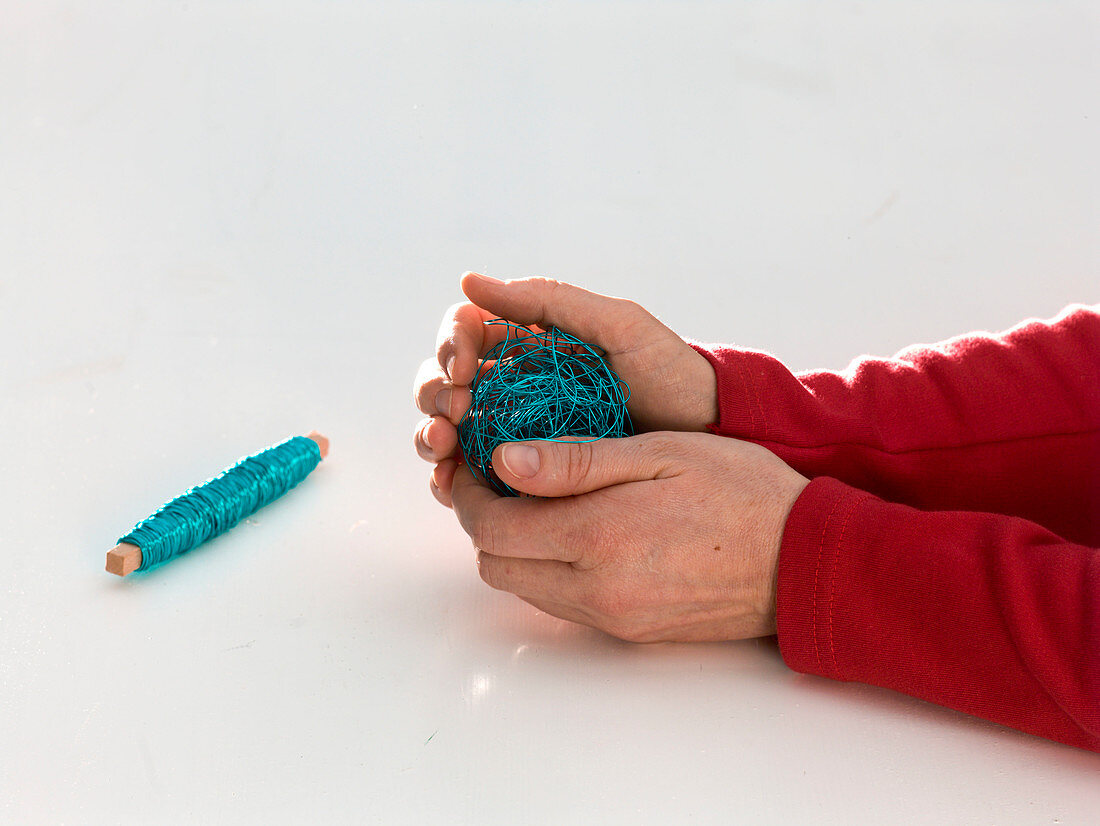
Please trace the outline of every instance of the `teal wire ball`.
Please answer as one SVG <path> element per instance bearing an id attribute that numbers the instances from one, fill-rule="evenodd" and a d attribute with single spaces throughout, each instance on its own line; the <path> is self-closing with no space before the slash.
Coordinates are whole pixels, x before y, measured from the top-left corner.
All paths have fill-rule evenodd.
<path id="1" fill-rule="evenodd" d="M 526 440 L 589 441 L 634 434 L 627 408 L 630 390 L 605 361 L 604 351 L 552 326 L 542 333 L 501 319 L 492 319 L 486 325 L 506 327 L 506 338 L 488 351 L 471 384 L 472 404 L 458 425 L 460 444 L 467 464 L 478 477 L 504 496 L 520 496 L 519 492 L 502 482 L 492 468 L 492 452 L 501 443 Z"/>

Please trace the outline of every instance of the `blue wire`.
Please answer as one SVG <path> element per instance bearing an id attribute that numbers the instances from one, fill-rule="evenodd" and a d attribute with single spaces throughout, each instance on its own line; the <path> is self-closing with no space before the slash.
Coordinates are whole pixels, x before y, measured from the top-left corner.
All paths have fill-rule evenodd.
<path id="1" fill-rule="evenodd" d="M 218 475 L 163 505 L 153 515 L 137 524 L 119 543 L 129 543 L 142 549 L 142 563 L 137 570 L 144 570 L 178 556 L 227 531 L 240 521 L 281 496 L 305 479 L 321 460 L 320 449 L 312 439 L 297 436 L 265 449 L 256 455 L 244 458 Z"/>
<path id="2" fill-rule="evenodd" d="M 457 426 L 464 459 L 478 477 L 504 496 L 516 496 L 520 493 L 501 481 L 492 469 L 492 452 L 501 443 L 526 440 L 588 441 L 632 435 L 633 429 L 627 408 L 630 390 L 604 360 L 604 351 L 552 326 L 542 333 L 498 318 L 486 322 L 487 326 L 506 326 L 505 339 L 489 350 L 470 385 L 472 404 Z"/>

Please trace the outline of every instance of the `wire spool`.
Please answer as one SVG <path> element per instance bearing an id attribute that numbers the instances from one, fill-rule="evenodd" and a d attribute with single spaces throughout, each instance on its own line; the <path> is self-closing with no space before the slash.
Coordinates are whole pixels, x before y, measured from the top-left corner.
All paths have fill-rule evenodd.
<path id="1" fill-rule="evenodd" d="M 295 436 L 242 459 L 216 476 L 164 504 L 151 516 L 135 525 L 107 555 L 107 571 L 123 576 L 166 562 L 197 547 L 206 541 L 229 530 L 240 521 L 283 495 L 307 477 L 327 453 L 328 439 L 312 432 L 308 437 Z"/>

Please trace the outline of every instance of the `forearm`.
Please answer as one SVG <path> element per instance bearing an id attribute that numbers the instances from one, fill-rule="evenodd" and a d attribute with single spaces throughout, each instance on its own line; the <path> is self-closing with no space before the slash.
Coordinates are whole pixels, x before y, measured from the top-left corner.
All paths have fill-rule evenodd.
<path id="1" fill-rule="evenodd" d="M 1070 543 L 1025 520 L 989 514 L 958 512 L 925 512 L 886 502 L 826 477 L 808 485 L 788 518 L 779 560 L 777 619 L 780 648 L 788 665 L 800 671 L 883 686 L 1038 735 L 1100 752 L 1100 550 Z"/>
<path id="2" fill-rule="evenodd" d="M 718 383 L 719 417 L 710 430 L 763 444 L 806 476 L 829 475 L 888 499 L 927 509 L 962 509 L 1009 513 L 1029 518 L 1075 541 L 1100 542 L 1100 313 L 1080 307 L 1052 322 L 1029 322 L 1001 335 L 975 334 L 932 346 L 910 348 L 891 359 L 860 358 L 842 372 L 817 371 L 795 374 L 767 353 L 730 347 L 695 345 L 714 368 Z"/>

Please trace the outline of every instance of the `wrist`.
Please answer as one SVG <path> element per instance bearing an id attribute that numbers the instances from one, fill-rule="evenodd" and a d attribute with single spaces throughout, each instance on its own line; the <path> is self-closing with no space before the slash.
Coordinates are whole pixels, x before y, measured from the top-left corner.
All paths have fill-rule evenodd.
<path id="1" fill-rule="evenodd" d="M 777 496 L 774 501 L 771 517 L 768 521 L 770 528 L 766 533 L 768 539 L 764 554 L 765 562 L 763 566 L 765 574 L 762 578 L 764 593 L 762 600 L 765 629 L 761 635 L 771 635 L 777 633 L 777 610 L 779 586 L 780 556 L 787 524 L 796 503 L 811 481 L 785 465 Z"/>
<path id="2" fill-rule="evenodd" d="M 693 391 L 688 407 L 687 425 L 686 430 L 701 432 L 707 432 L 710 426 L 718 424 L 719 418 L 718 390 L 717 375 L 709 360 L 701 354 L 696 346 L 692 345 L 694 351 L 691 366 L 692 379 L 689 385 Z"/>

